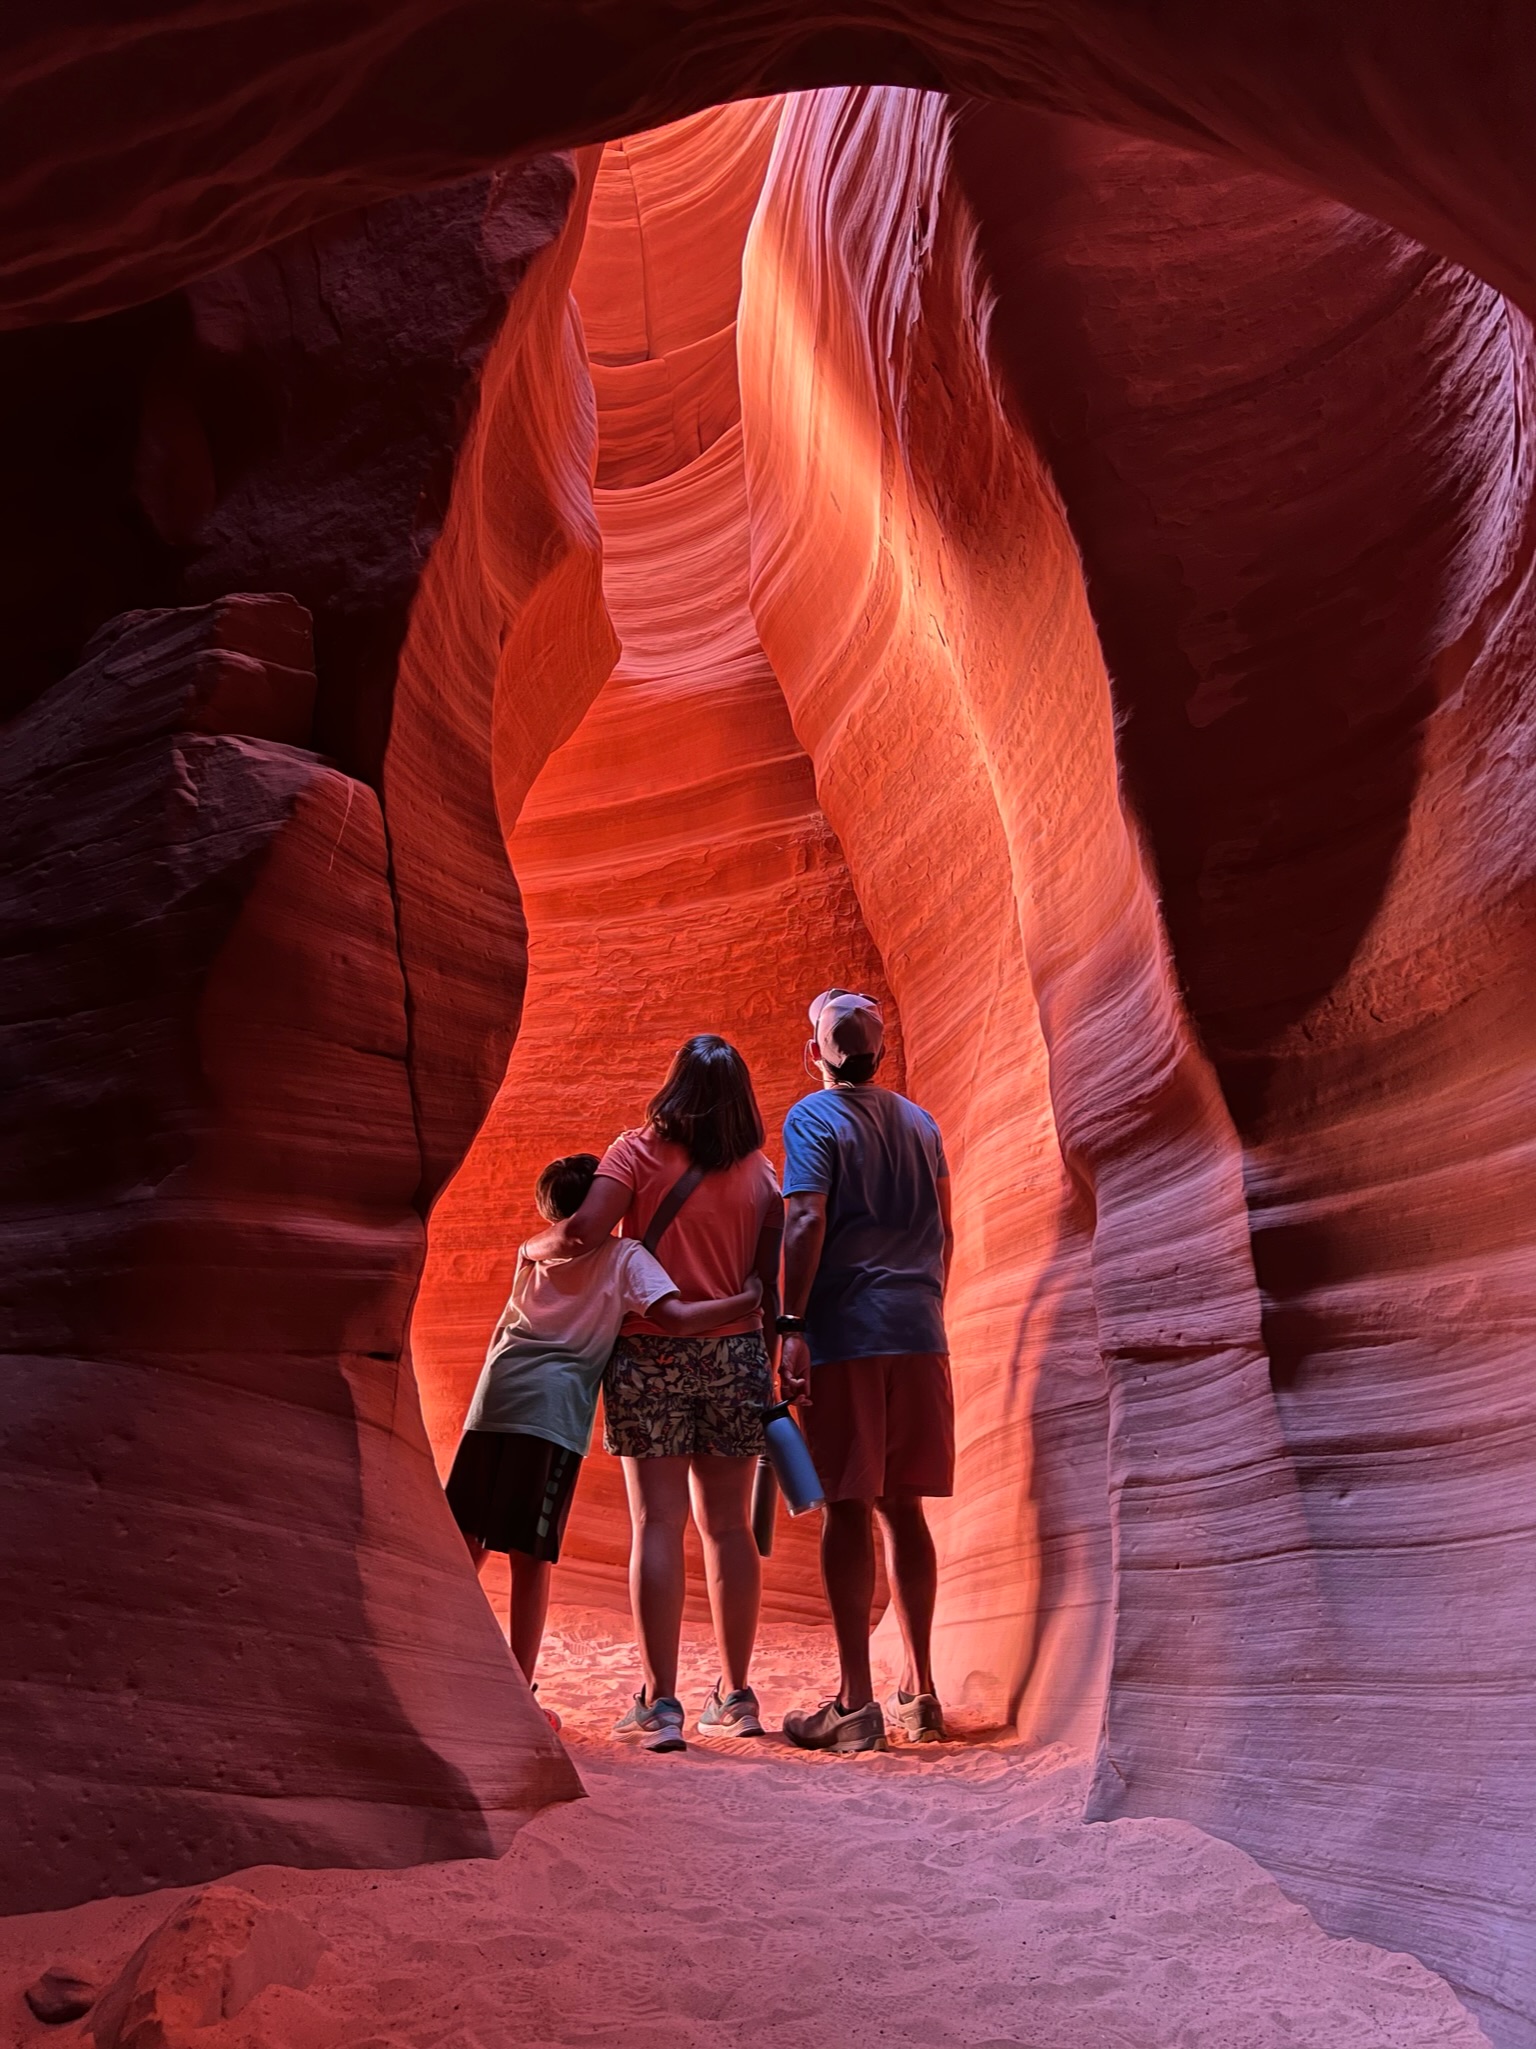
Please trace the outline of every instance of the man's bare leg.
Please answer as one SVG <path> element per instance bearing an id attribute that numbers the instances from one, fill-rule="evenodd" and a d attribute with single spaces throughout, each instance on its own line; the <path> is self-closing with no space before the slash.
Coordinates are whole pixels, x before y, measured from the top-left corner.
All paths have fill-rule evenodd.
<path id="1" fill-rule="evenodd" d="M 876 1503 L 885 1541 L 888 1577 L 906 1656 L 906 1667 L 900 1683 L 900 1691 L 909 1697 L 934 1691 L 931 1660 L 931 1639 L 937 1589 L 937 1556 L 920 1497 L 889 1497 Z"/>
<path id="2" fill-rule="evenodd" d="M 821 1542 L 821 1563 L 841 1663 L 839 1699 L 844 1709 L 855 1710 L 874 1700 L 869 1651 L 870 1624 L 875 1582 L 875 1561 L 871 1505 L 857 1501 L 837 1501 L 825 1506 Z"/>

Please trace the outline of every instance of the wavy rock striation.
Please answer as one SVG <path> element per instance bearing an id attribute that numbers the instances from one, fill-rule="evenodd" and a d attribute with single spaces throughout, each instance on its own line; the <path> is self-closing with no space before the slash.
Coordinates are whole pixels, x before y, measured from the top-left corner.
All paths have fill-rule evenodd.
<path id="1" fill-rule="evenodd" d="M 1261 176 L 1072 124 L 979 109 L 960 126 L 957 154 L 998 290 L 998 359 L 1062 490 L 1124 720 L 1119 754 L 1148 839 L 1182 988 L 1240 1132 L 1266 1348 L 1327 1624 L 1326 1638 L 1283 1702 L 1266 1694 L 1242 1714 L 1272 1751 L 1276 1791 L 1241 1808 L 1242 1839 L 1345 1926 L 1412 1945 L 1456 1970 L 1504 2024 L 1536 2005 L 1536 1958 L 1507 1934 L 1528 1882 L 1524 1847 L 1536 1823 L 1524 1772 L 1488 1801 L 1524 1742 L 1531 1668 L 1523 1646 L 1536 1566 L 1521 1474 L 1518 1330 L 1531 1311 L 1524 1216 L 1535 1100 L 1528 982 L 1536 824 L 1523 788 L 1531 759 L 1532 471 L 1522 429 L 1533 389 L 1530 329 L 1490 287 L 1376 224 Z M 1141 1812 L 1171 1796 L 1131 1790 Z M 1363 1795 L 1338 1812 L 1341 1779 Z"/>
<path id="2" fill-rule="evenodd" d="M 277 0 L 187 10 L 166 0 L 83 0 L 65 18 L 34 0 L 9 10 L 4 27 L 0 282 L 11 322 L 78 317 L 142 301 L 335 214 L 487 168 L 514 154 L 631 133 L 723 101 L 836 83 L 890 83 L 1021 102 L 1248 160 L 1383 219 L 1478 270 L 1528 307 L 1536 306 L 1529 230 L 1536 165 L 1530 110 L 1536 60 L 1522 0 L 1452 11 L 1432 0 L 1338 8 L 1329 0 L 1257 0 L 1237 12 L 1218 0 L 1182 0 L 1156 8 L 1113 0 L 956 0 L 915 10 L 904 0 L 857 0 L 830 25 L 764 0 L 679 9 L 612 0 L 574 10 L 556 0 L 487 9 L 481 0 L 391 0 L 364 16 L 334 0 L 296 10 Z"/>
<path id="3" fill-rule="evenodd" d="M 716 111 L 604 151 L 574 283 L 597 397 L 596 512 L 603 539 L 603 594 L 623 651 L 575 733 L 541 767 L 508 840 L 529 924 L 529 976 L 520 1032 L 492 1115 L 436 1211 L 412 1339 L 430 1429 L 446 1464 L 515 1262 L 517 1240 L 532 1228 L 531 1187 L 543 1162 L 569 1150 L 596 1149 L 641 1117 L 676 1045 L 696 1030 L 719 1030 L 739 1045 L 753 1070 L 774 1151 L 784 1110 L 808 1086 L 801 1062 L 807 998 L 832 982 L 885 989 L 884 976 L 747 605 L 750 545 L 735 364 L 741 251 L 778 125 L 777 102 Z M 562 1598 L 622 1605 L 628 1525 L 618 1465 L 598 1452 L 584 1475 L 558 1582 Z M 767 1613 L 821 1616 L 812 1528 L 783 1520 L 767 1579 Z"/>
<path id="4" fill-rule="evenodd" d="M 462 1855 L 571 1782 L 498 1648 L 437 1499 L 400 1349 L 427 1204 L 498 1107 L 436 1220 L 415 1339 L 437 1441 L 451 1435 L 538 1160 L 634 1118 L 672 1039 L 710 1020 L 739 1037 L 782 1110 L 807 984 L 888 977 L 911 1084 L 950 1134 L 961 1210 L 954 1302 L 963 1490 L 945 1517 L 944 1684 L 1042 1739 L 1096 1745 L 1095 1814 L 1178 1814 L 1250 1847 L 1335 1926 L 1411 1947 L 1465 1991 L 1502 2045 L 1536 2043 L 1530 1856 L 1531 1412 L 1519 1347 L 1530 1320 L 1530 511 L 1532 44 L 1515 5 L 1350 12 L 1306 0 L 856 9 L 825 29 L 763 7 L 522 13 L 400 0 L 362 23 L 332 7 L 10 20 L 0 292 L 11 322 L 128 311 L 57 344 L 105 431 L 63 438 L 82 491 L 49 486 L 51 437 L 27 428 L 18 545 L 6 613 L 21 620 L 10 773 L 11 1280 L 19 1561 L 12 1635 L 33 1678 L 9 1698 L 16 1866 L 58 1899 L 252 1860 Z M 569 230 L 552 195 L 514 252 L 443 200 L 461 298 L 399 472 L 331 429 L 325 320 L 357 251 L 316 224 L 548 143 L 600 138 L 688 112 L 679 128 L 584 156 Z M 295 398 L 296 435 L 226 493 L 165 362 L 176 320 L 138 303 L 182 288 L 239 375 Z M 247 583 L 316 570 L 325 742 L 379 781 L 384 803 L 312 757 L 302 618 L 286 600 L 129 620 L 77 660 L 107 614 Z M 617 1589 L 619 1503 L 599 1471 L 574 1545 L 589 1587 Z M 379 231 L 394 279 L 348 302 L 387 344 L 421 252 Z M 21 405 L 48 373 L 48 344 L 18 337 Z M 256 1680 L 209 1618 L 234 1613 L 259 1652 Z M 805 1602 L 810 1561 L 790 1553 L 777 1598 Z M 444 514 L 445 457 L 480 391 Z M 793 102 L 699 106 L 835 80 Z M 355 419 L 381 361 L 345 369 Z M 359 544 L 371 506 L 395 538 Z"/>
<path id="5" fill-rule="evenodd" d="M 607 667 L 586 476 L 589 396 L 558 410 L 568 275 L 550 263 L 573 178 L 556 162 L 296 241 L 193 289 L 203 340 L 188 354 L 132 359 L 113 400 L 130 426 L 87 475 L 100 509 L 132 483 L 140 513 L 159 519 L 178 585 L 281 573 L 316 596 L 331 628 L 318 675 L 308 613 L 290 597 L 229 597 L 207 608 L 129 615 L 105 627 L 78 668 L 45 690 L 8 729 L 7 1110 L 13 1124 L 4 1284 L 13 1666 L 4 1699 L 4 1751 L 15 1816 L 2 1882 L 16 1908 L 205 1877 L 255 1862 L 390 1863 L 495 1852 L 530 1812 L 579 1788 L 490 1622 L 439 1494 L 404 1348 L 429 1199 L 461 1156 L 500 1080 L 522 985 L 521 921 L 495 802 L 492 728 L 501 655 L 517 674 L 574 573 L 578 613 Z M 488 343 L 500 324 L 453 528 L 469 558 L 439 549 L 395 687 L 394 658 Z M 473 526 L 474 487 L 498 459 L 518 478 L 488 534 Z M 308 751 L 319 736 L 387 787 L 388 826 L 375 791 Z M 529 385 L 556 452 L 542 474 L 529 455 Z M 267 395 L 233 459 L 234 390 Z M 95 586 L 47 656 L 65 658 L 104 586 Z M 67 359 L 111 355 L 114 327 L 102 322 Z M 419 293 L 423 252 L 450 273 L 429 303 Z M 583 640 L 560 624 L 563 673 L 580 675 Z M 221 350 L 231 383 L 202 381 L 198 350 Z M 18 578 L 7 611 L 35 617 L 39 595 Z"/>
<path id="6" fill-rule="evenodd" d="M 1087 1722 L 1103 1716 L 1094 1812 L 1176 1812 L 1249 1845 L 1334 1923 L 1414 1947 L 1463 1985 L 1504 2041 L 1529 2039 L 1524 1791 L 1487 1792 L 1521 1744 L 1533 1568 L 1515 1445 L 1528 1425 L 1506 1362 L 1524 1310 L 1519 1198 L 1530 1098 L 1524 974 L 1529 812 L 1515 786 L 1529 743 L 1518 691 L 1528 644 L 1527 332 L 1490 289 L 1357 216 L 1161 147 L 995 110 L 962 121 L 957 157 L 976 210 L 1007 408 L 989 395 L 961 196 L 910 97 L 814 95 L 789 116 L 746 262 L 742 366 L 758 619 L 902 1007 L 915 1086 L 967 1141 L 967 1074 L 926 1027 L 924 998 L 963 1002 L 971 947 L 910 982 L 890 948 L 916 861 L 869 795 L 932 781 L 930 845 L 984 846 L 1022 951 L 1014 1014 L 1037 1012 L 1035 1196 L 963 1147 L 956 1186 L 963 1218 L 1003 1228 L 961 1264 L 955 1310 L 971 1482 L 946 1523 L 948 1683 L 994 1672 L 1032 1718 L 1053 1631 Z M 1017 1484 L 1034 1462 L 1092 1527 L 1094 1431 L 1075 1462 L 1021 1425 L 1020 1347 L 971 1309 L 1013 1260 L 1003 1301 L 1082 1303 L 1084 1235 L 1091 1339 L 1107 1375 L 1107 1492 L 1114 1573 L 1035 1595 L 1008 1555 L 1037 1560 L 1053 1521 Z M 1384 533 L 1352 434 L 1400 466 Z M 1123 728 L 1117 756 L 1145 827 L 1144 853 L 1121 811 L 1103 642 Z M 985 1576 L 1013 1597 L 1015 1664 L 978 1596 Z M 1487 1619 L 1488 1647 L 1446 1658 L 1452 1615 Z M 1057 1145 L 1076 1194 L 1053 1228 L 1043 1201 Z M 1029 1130 L 1028 1059 L 1008 1052 L 1013 1114 Z M 966 751 L 941 767 L 933 736 L 951 705 Z M 1045 1342 L 1035 1400 L 1071 1362 L 1070 1343 Z M 1009 981 L 983 977 L 996 1029 Z"/>
<path id="7" fill-rule="evenodd" d="M 491 1851 L 537 1806 L 577 1791 L 573 1773 L 508 1664 L 442 1509 L 400 1354 L 422 1238 L 413 1200 L 421 1169 L 405 1066 L 405 1008 L 377 800 L 303 749 L 314 689 L 306 614 L 277 597 L 131 617 L 97 638 L 86 663 L 11 728 L 7 750 L 6 1041 L 8 1123 L 3 1338 L 7 1355 L 6 1626 L 11 1675 L 1 1707 L 9 1815 L 2 1886 L 13 1911 L 176 1882 L 253 1863 L 402 1862 Z"/>

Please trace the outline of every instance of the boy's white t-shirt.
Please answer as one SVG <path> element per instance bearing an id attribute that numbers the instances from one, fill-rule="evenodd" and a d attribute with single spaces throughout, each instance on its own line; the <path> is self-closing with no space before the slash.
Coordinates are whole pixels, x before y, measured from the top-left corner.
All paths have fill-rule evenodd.
<path id="1" fill-rule="evenodd" d="M 498 1322 L 465 1422 L 464 1429 L 532 1434 L 584 1455 L 589 1445 L 603 1371 L 626 1313 L 644 1314 L 658 1299 L 676 1292 L 674 1281 L 638 1240 L 608 1238 L 591 1251 L 572 1258 L 533 1262 L 520 1249 L 511 1294 Z"/>

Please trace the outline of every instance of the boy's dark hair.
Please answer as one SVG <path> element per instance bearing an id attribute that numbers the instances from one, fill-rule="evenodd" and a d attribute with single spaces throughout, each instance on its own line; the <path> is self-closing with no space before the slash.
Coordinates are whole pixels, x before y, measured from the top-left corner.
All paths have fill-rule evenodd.
<path id="1" fill-rule="evenodd" d="M 837 1081 L 859 1085 L 869 1083 L 877 1070 L 882 1056 L 876 1052 L 846 1055 L 841 1066 L 832 1071 Z"/>
<path id="2" fill-rule="evenodd" d="M 557 1222 L 574 1215 L 590 1190 L 600 1162 L 598 1156 L 587 1152 L 555 1159 L 543 1169 L 536 1183 L 535 1200 L 539 1213 L 546 1221 Z"/>
<path id="3" fill-rule="evenodd" d="M 763 1145 L 764 1129 L 746 1063 L 734 1047 L 717 1035 L 703 1034 L 689 1039 L 675 1054 L 665 1084 L 648 1106 L 648 1122 L 660 1138 L 684 1147 L 692 1163 L 709 1173 L 727 1168 Z"/>

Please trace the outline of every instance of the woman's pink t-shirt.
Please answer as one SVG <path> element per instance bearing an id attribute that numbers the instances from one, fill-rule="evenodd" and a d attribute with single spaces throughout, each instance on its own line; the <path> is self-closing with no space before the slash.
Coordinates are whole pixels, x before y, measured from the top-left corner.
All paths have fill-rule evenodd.
<path id="1" fill-rule="evenodd" d="M 760 1149 L 729 1168 L 706 1174 L 668 1227 L 655 1254 L 672 1277 L 683 1301 L 700 1301 L 736 1294 L 753 1268 L 764 1223 L 782 1221 L 782 1202 L 772 1164 Z M 621 1235 L 641 1239 L 665 1195 L 690 1164 L 684 1148 L 661 1139 L 648 1127 L 623 1132 L 604 1154 L 597 1172 L 632 1191 L 632 1200 L 622 1220 Z M 707 1332 L 712 1338 L 760 1329 L 760 1310 Z M 662 1334 L 656 1324 L 631 1313 L 623 1323 L 623 1331 Z"/>

